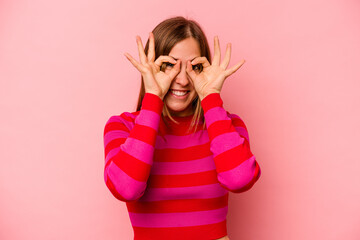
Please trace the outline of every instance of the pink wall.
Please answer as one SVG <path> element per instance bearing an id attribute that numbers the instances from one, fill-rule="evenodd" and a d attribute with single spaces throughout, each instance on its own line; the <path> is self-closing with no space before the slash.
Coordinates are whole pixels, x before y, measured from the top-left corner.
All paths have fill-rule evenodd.
<path id="1" fill-rule="evenodd" d="M 0 239 L 18 240 L 23 239 L 53 240 L 62 239 L 132 239 L 132 231 L 125 204 L 115 199 L 105 185 L 103 178 L 104 153 L 102 136 L 104 124 L 110 116 L 125 111 L 134 111 L 140 84 L 138 73 L 123 56 L 124 51 L 137 57 L 135 35 L 140 34 L 144 40 L 157 23 L 168 17 L 181 15 L 196 19 L 203 27 L 212 45 L 213 35 L 219 35 L 223 54 L 227 42 L 233 42 L 232 65 L 244 58 L 247 62 L 225 82 L 222 93 L 225 109 L 241 115 L 248 127 L 252 149 L 262 169 L 262 176 L 251 191 L 240 194 L 230 194 L 228 222 L 230 240 L 244 239 L 249 240 L 360 239 L 360 160 L 359 153 L 360 91 L 360 18 L 358 1 L 311 0 L 295 1 L 213 1 L 146 1 L 130 3 L 123 1 L 20 1 L 1 0 L 0 5 L 0 121 L 1 153 L 0 172 Z"/>

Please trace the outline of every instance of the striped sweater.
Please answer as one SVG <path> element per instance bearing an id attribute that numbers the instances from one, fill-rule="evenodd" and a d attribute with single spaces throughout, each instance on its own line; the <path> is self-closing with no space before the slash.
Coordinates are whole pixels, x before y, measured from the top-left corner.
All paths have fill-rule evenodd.
<path id="1" fill-rule="evenodd" d="M 250 150 L 249 138 L 246 126 L 239 116 L 227 112 L 223 107 L 223 102 L 219 93 L 213 93 L 205 97 L 201 102 L 204 113 L 206 129 L 198 128 L 195 134 L 185 133 L 190 125 L 193 115 L 184 117 L 174 117 L 180 124 L 171 122 L 168 128 L 161 117 L 164 102 L 157 96 L 147 92 L 143 98 L 141 110 L 134 112 L 125 112 L 120 115 L 111 116 L 104 128 L 105 165 L 104 170 L 104 178 L 106 185 L 110 191 L 118 200 L 126 202 L 130 220 L 134 231 L 134 240 L 151 239 L 165 239 L 169 240 L 184 239 L 217 239 L 227 235 L 226 220 L 228 209 L 228 192 L 240 193 L 249 190 L 259 178 L 261 174 L 260 168 L 254 156 Z"/>

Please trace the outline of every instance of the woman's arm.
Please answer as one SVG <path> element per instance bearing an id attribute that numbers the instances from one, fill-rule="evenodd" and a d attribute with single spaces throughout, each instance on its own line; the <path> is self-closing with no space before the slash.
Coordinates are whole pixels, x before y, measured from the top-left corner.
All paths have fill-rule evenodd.
<path id="1" fill-rule="evenodd" d="M 104 171 L 104 177 L 107 187 L 116 198 L 122 201 L 134 201 L 140 198 L 144 193 L 150 173 L 151 167 L 153 163 L 154 148 L 162 110 L 163 102 L 159 96 L 151 93 L 146 93 L 143 98 L 141 110 L 135 119 L 124 113 L 119 116 L 112 116 L 107 122 L 104 129 L 105 164 Z"/>
<path id="2" fill-rule="evenodd" d="M 237 115 L 228 113 L 223 107 L 223 102 L 219 93 L 213 93 L 206 96 L 201 102 L 204 111 L 204 115 L 210 141 L 210 149 L 213 154 L 217 173 L 218 180 L 223 187 L 229 191 L 237 193 L 249 190 L 259 178 L 261 174 L 260 167 L 250 149 L 249 140 L 247 129 L 244 123 Z"/>

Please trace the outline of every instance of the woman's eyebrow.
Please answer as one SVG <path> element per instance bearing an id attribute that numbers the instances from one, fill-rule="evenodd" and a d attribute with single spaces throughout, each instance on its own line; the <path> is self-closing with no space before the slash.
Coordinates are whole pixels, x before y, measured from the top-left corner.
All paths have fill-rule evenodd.
<path id="1" fill-rule="evenodd" d="M 170 55 L 168 55 L 176 60 L 178 60 L 178 59 Z M 198 57 L 194 57 L 194 58 L 189 61 L 192 61 L 196 58 Z"/>

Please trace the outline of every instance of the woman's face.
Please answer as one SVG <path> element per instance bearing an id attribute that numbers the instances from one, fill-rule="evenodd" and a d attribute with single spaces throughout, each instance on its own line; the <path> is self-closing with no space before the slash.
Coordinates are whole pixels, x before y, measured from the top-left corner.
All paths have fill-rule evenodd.
<path id="1" fill-rule="evenodd" d="M 164 98 L 164 102 L 167 106 L 169 110 L 172 115 L 182 117 L 192 115 L 193 111 L 191 103 L 195 98 L 197 94 L 187 74 L 186 69 L 186 62 L 200 56 L 200 50 L 198 42 L 194 38 L 190 37 L 183 40 L 174 45 L 169 54 L 169 56 L 173 57 L 177 61 L 181 60 L 180 72 L 178 74 L 173 80 L 171 84 L 168 92 Z M 164 72 L 171 70 L 173 64 L 167 64 Z M 177 96 L 180 94 L 186 91 L 186 94 L 183 96 Z M 179 90 L 180 92 L 172 91 L 174 90 Z M 197 67 L 193 67 L 196 71 Z"/>

